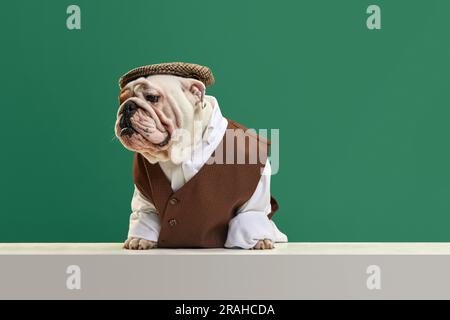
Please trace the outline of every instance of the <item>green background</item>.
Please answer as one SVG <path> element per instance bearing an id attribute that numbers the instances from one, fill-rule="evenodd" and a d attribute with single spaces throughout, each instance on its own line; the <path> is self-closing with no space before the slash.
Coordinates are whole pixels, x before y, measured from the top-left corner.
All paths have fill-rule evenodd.
<path id="1" fill-rule="evenodd" d="M 360 0 L 322 1 L 165 1 L 21 1 L 2 3 L 0 25 L 2 40 L 0 66 L 1 109 L 0 208 L 0 242 L 86 242 L 121 241 L 126 237 L 132 190 L 131 165 L 132 155 L 113 139 L 119 76 L 134 67 L 152 63 L 175 61 L 193 62 L 211 66 L 217 83 L 207 91 L 218 98 L 223 114 L 252 128 L 280 128 L 280 172 L 272 178 L 272 191 L 282 207 L 275 217 L 278 227 L 294 241 L 450 241 L 450 153 L 449 148 L 450 86 L 449 1 L 364 1 Z M 371 31 L 366 28 L 366 7 L 377 3 L 382 9 L 382 30 Z M 66 28 L 66 7 L 74 3 L 81 7 L 82 29 L 71 31 Z"/>

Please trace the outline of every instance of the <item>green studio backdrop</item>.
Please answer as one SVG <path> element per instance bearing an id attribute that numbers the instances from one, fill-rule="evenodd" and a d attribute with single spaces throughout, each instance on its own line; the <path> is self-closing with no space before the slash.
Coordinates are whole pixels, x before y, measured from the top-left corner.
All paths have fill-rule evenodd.
<path id="1" fill-rule="evenodd" d="M 274 218 L 280 229 L 287 233 L 291 241 L 450 241 L 450 165 L 449 134 L 450 100 L 449 23 L 450 1 L 313 0 L 309 1 L 168 1 L 164 0 L 140 1 L 20 1 L 5 1 L 1 7 L 1 83 L 0 242 L 117 242 L 126 238 L 133 185 L 131 173 L 132 154 L 113 139 L 119 76 L 134 67 L 146 64 L 173 61 L 193 62 L 211 66 L 217 82 L 207 93 L 216 96 L 225 115 L 252 128 L 280 129 L 280 170 L 272 179 L 272 193 L 279 200 L 280 210 Z M 67 30 L 66 9 L 71 3 L 81 7 L 81 30 Z M 368 30 L 366 9 L 372 3 L 381 7 L 382 30 Z"/>

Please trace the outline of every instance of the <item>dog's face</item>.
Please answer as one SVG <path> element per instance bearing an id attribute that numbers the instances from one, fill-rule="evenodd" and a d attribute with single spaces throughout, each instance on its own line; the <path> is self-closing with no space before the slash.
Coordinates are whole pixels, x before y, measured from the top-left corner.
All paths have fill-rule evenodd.
<path id="1" fill-rule="evenodd" d="M 174 150 L 184 148 L 191 143 L 181 138 L 180 132 L 193 132 L 195 119 L 200 117 L 205 91 L 205 86 L 201 81 L 169 75 L 153 75 L 146 78 L 142 77 L 127 84 L 121 91 L 119 97 L 119 106 L 115 128 L 115 133 L 119 140 L 127 149 L 141 153 L 151 162 L 174 160 Z"/>

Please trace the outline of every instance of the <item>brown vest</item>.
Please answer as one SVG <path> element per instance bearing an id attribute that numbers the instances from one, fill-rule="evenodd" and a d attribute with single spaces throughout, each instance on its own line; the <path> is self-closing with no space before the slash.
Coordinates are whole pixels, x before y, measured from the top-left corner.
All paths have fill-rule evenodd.
<path id="1" fill-rule="evenodd" d="M 188 182 L 174 193 L 171 188 L 171 184 L 158 164 L 151 164 L 139 153 L 135 154 L 133 168 L 134 182 L 140 192 L 155 205 L 160 217 L 161 227 L 158 242 L 158 247 L 187 248 L 192 247 L 211 248 L 224 247 L 228 231 L 228 223 L 236 214 L 239 207 L 249 200 L 254 192 L 260 179 L 267 157 L 268 147 L 270 142 L 256 135 L 246 136 L 245 145 L 237 143 L 238 136 L 243 137 L 242 133 L 247 129 L 236 122 L 228 119 L 228 129 L 242 129 L 235 132 L 234 136 L 225 135 L 221 142 L 212 155 L 217 159 L 223 152 L 222 163 L 205 164 Z M 230 140 L 234 139 L 234 164 L 225 164 L 227 139 Z M 255 154 L 250 147 L 252 138 L 254 145 L 258 146 L 257 164 L 249 162 Z M 279 207 L 276 200 L 271 198 L 272 211 L 269 215 L 269 219 Z M 245 153 L 245 164 L 238 164 L 238 151 Z"/>

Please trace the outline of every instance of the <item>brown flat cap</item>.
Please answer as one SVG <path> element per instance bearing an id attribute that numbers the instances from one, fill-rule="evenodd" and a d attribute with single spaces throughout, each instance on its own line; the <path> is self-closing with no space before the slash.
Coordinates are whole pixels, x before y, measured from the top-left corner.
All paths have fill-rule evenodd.
<path id="1" fill-rule="evenodd" d="M 214 84 L 214 79 L 213 75 L 211 71 L 208 67 L 190 63 L 178 62 L 171 63 L 167 63 L 155 64 L 143 66 L 133 69 L 129 71 L 119 79 L 119 85 L 121 89 L 128 83 L 138 78 L 150 76 L 150 75 L 163 74 L 173 75 L 188 78 L 193 78 L 203 82 L 207 86 Z"/>

